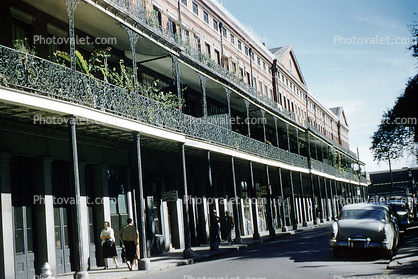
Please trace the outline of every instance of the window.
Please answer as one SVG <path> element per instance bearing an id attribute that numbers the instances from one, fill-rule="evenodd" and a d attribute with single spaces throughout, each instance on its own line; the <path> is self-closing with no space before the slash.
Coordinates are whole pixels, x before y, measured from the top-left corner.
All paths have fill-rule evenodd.
<path id="1" fill-rule="evenodd" d="M 16 40 L 23 40 L 28 37 L 27 36 L 26 28 L 23 27 L 15 24 L 12 24 L 12 37 L 13 43 Z"/>
<path id="2" fill-rule="evenodd" d="M 187 8 L 187 0 L 181 0 L 181 3 L 185 5 Z"/>
<path id="3" fill-rule="evenodd" d="M 264 85 L 264 94 L 268 95 L 267 94 L 268 92 L 268 88 L 267 85 Z"/>
<path id="4" fill-rule="evenodd" d="M 236 65 L 236 63 L 232 61 L 232 72 L 236 74 L 237 70 Z"/>
<path id="5" fill-rule="evenodd" d="M 242 81 L 244 77 L 244 71 L 242 67 L 239 67 L 239 77 Z"/>
<path id="6" fill-rule="evenodd" d="M 230 40 L 231 44 L 233 44 L 234 46 L 235 42 L 235 38 L 233 34 L 230 34 Z"/>
<path id="7" fill-rule="evenodd" d="M 181 29 L 182 35 L 182 40 L 185 42 L 190 43 L 190 37 L 189 33 L 191 33 L 187 30 L 183 29 Z"/>
<path id="8" fill-rule="evenodd" d="M 260 57 L 257 57 L 257 63 L 260 67 L 261 65 L 261 61 Z"/>
<path id="9" fill-rule="evenodd" d="M 193 2 L 193 12 L 197 15 L 199 15 L 198 8 L 198 7 L 197 3 Z"/>
<path id="10" fill-rule="evenodd" d="M 266 64 L 263 60 L 263 70 L 266 71 Z"/>
<path id="11" fill-rule="evenodd" d="M 208 25 L 209 23 L 209 16 L 207 12 L 205 11 L 203 11 L 204 20 Z"/>
<path id="12" fill-rule="evenodd" d="M 210 45 L 207 43 L 205 43 L 205 52 L 208 57 L 211 57 Z"/>
<path id="13" fill-rule="evenodd" d="M 249 49 L 246 45 L 245 47 L 245 55 L 248 56 L 249 54 Z"/>
<path id="14" fill-rule="evenodd" d="M 226 28 L 222 27 L 222 36 L 226 38 L 227 38 L 227 32 Z"/>
<path id="15" fill-rule="evenodd" d="M 221 63 L 220 58 L 220 54 L 218 50 L 215 50 L 215 56 L 216 60 L 219 65 L 221 64 L 220 61 Z"/>
<path id="16" fill-rule="evenodd" d="M 262 81 L 259 81 L 259 90 L 262 94 L 263 92 L 262 89 L 263 91 L 263 86 Z"/>
<path id="17" fill-rule="evenodd" d="M 196 51 L 197 49 L 200 53 L 201 51 L 201 46 L 200 37 L 198 35 L 194 34 L 195 45 Z"/>
<path id="18" fill-rule="evenodd" d="M 176 25 L 173 21 L 169 20 L 168 21 L 168 28 L 172 37 L 173 36 L 176 34 Z"/>
<path id="19" fill-rule="evenodd" d="M 238 41 L 238 48 L 241 52 L 242 50 L 242 43 L 239 39 Z"/>
<path id="20" fill-rule="evenodd" d="M 218 21 L 214 19 L 213 20 L 213 27 L 217 32 L 218 30 Z"/>
<path id="21" fill-rule="evenodd" d="M 159 28 L 161 29 L 162 25 L 161 13 L 160 9 L 158 9 L 155 5 L 153 8 L 154 23 L 157 23 Z"/>

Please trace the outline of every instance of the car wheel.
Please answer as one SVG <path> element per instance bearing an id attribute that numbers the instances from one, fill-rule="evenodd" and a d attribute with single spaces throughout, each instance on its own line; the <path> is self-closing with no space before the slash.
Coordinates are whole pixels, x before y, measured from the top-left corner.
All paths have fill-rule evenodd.
<path id="1" fill-rule="evenodd" d="M 340 258 L 342 253 L 341 249 L 339 248 L 333 248 L 333 254 L 334 258 Z"/>

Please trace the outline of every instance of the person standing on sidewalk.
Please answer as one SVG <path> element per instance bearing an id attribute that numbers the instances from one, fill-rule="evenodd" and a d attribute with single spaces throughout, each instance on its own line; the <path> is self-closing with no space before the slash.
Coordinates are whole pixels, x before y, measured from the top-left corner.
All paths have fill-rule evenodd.
<path id="1" fill-rule="evenodd" d="M 225 214 L 225 231 L 227 235 L 227 240 L 229 245 L 233 243 L 231 233 L 234 226 L 234 221 L 233 217 L 229 215 L 229 211 L 226 211 Z"/>
<path id="2" fill-rule="evenodd" d="M 133 226 L 133 222 L 132 218 L 128 218 L 127 221 L 127 225 L 122 228 L 119 232 L 118 236 L 119 238 L 122 242 L 125 248 L 125 257 L 129 269 L 132 270 L 132 266 L 135 258 L 136 258 L 136 256 L 137 248 L 136 250 L 138 236 L 138 232 L 134 225 Z"/>
<path id="3" fill-rule="evenodd" d="M 103 252 L 103 256 L 105 264 L 105 265 L 104 269 L 108 269 L 108 258 L 113 258 L 116 268 L 118 268 L 118 263 L 116 257 L 117 256 L 115 242 L 114 230 L 110 227 L 110 223 L 106 220 L 104 223 L 104 228 L 101 232 L 100 237 L 102 241 Z"/>

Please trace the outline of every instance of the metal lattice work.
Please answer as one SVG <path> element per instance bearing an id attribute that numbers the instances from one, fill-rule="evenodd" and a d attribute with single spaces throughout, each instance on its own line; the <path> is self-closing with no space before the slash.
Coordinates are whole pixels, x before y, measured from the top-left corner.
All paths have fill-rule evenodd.
<path id="1" fill-rule="evenodd" d="M 181 133 L 189 137 L 216 144 L 251 154 L 284 162 L 288 164 L 306 168 L 308 165 L 305 157 L 285 151 L 279 148 L 261 142 L 195 117 L 183 114 L 179 109 L 167 106 L 149 98 L 143 96 L 138 92 L 130 91 L 105 82 L 96 78 L 77 72 L 75 76 L 75 83 L 71 91 L 71 69 L 61 65 L 21 52 L 6 47 L 0 46 L 0 73 L 3 77 L 2 85 L 53 98 L 70 102 L 128 118 L 145 123 Z"/>
<path id="2" fill-rule="evenodd" d="M 121 10 L 125 13 L 129 15 L 140 24 L 142 24 L 156 33 L 179 46 L 184 50 L 184 54 L 188 56 L 197 62 L 207 67 L 220 75 L 220 77 L 226 78 L 245 93 L 251 96 L 283 117 L 287 119 L 291 119 L 306 127 L 306 121 L 300 122 L 295 113 L 282 110 L 279 104 L 247 84 L 235 74 L 229 71 L 204 54 L 191 46 L 189 41 L 183 39 L 177 34 L 159 25 L 154 14 L 143 7 L 141 1 L 123 0 L 102 0 L 105 2 Z M 137 5 L 133 2 L 140 3 Z"/>

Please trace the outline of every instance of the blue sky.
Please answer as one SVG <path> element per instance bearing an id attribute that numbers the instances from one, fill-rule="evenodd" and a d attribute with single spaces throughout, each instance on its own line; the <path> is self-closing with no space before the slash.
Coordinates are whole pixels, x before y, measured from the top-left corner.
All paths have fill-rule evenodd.
<path id="1" fill-rule="evenodd" d="M 266 43 L 268 48 L 291 45 L 294 50 L 309 90 L 327 107 L 343 106 L 350 129 L 350 149 L 355 152 L 359 147 L 360 159 L 366 163 L 366 171 L 388 170 L 388 165 L 384 162 L 378 164 L 374 162 L 369 148 L 372 144 L 370 139 L 380 122 L 383 112 L 394 105 L 396 99 L 402 92 L 409 78 L 418 73 L 417 62 L 406 48 L 410 45 L 407 41 L 411 36 L 407 26 L 418 20 L 418 0 L 412 0 L 298 0 L 222 0 L 222 5 L 244 25 L 255 36 Z M 392 168 L 400 168 L 414 165 L 414 159 L 408 157 L 392 163 Z"/>

